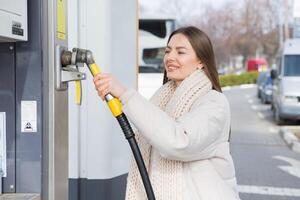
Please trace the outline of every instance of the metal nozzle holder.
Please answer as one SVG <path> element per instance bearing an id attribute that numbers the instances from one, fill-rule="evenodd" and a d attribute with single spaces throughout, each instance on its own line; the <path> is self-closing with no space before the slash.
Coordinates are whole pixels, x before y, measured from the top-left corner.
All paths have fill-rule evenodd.
<path id="1" fill-rule="evenodd" d="M 58 45 L 57 44 L 55 51 L 55 62 L 56 84 L 55 86 L 57 90 L 67 90 L 68 86 L 68 82 L 73 81 L 82 80 L 86 79 L 86 74 L 78 71 L 78 67 L 82 67 L 85 63 L 77 62 L 76 61 L 76 56 L 78 56 L 77 52 L 72 51 L 74 52 L 68 51 L 65 47 Z"/>

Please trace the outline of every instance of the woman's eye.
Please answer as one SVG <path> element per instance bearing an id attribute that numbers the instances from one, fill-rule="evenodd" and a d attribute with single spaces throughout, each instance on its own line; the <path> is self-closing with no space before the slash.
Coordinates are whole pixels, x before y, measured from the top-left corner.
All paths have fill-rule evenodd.
<path id="1" fill-rule="evenodd" d="M 185 52 L 178 52 L 178 54 L 185 54 Z"/>
<path id="2" fill-rule="evenodd" d="M 169 53 L 170 51 L 169 50 L 165 50 L 165 54 Z"/>

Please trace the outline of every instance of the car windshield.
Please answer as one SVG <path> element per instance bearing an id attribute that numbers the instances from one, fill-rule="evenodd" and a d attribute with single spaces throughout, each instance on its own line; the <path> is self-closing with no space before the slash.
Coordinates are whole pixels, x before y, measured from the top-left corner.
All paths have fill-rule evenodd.
<path id="1" fill-rule="evenodd" d="M 139 19 L 139 29 L 145 31 L 149 32 L 156 36 L 160 38 L 166 38 L 168 35 L 170 31 L 168 32 L 169 29 L 173 30 L 175 25 L 174 22 L 175 24 L 174 20 L 170 20 L 160 19 L 154 20 L 148 19 L 150 20 L 145 19 L 141 19 L 140 21 Z"/>
<path id="2" fill-rule="evenodd" d="M 257 82 L 257 84 L 262 84 L 260 83 L 264 82 L 264 80 L 267 76 L 267 73 L 265 72 L 260 72 L 259 75 Z"/>
<path id="3" fill-rule="evenodd" d="M 284 76 L 300 76 L 300 55 L 286 55 L 284 61 Z"/>

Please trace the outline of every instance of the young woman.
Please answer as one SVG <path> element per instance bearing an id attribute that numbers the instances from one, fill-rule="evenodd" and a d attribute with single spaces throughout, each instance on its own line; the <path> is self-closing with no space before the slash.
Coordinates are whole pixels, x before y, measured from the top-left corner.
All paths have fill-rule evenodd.
<path id="1" fill-rule="evenodd" d="M 109 74 L 99 74 L 93 80 L 99 95 L 103 99 L 109 93 L 120 99 L 124 112 L 137 130 L 137 138 L 149 175 L 155 195 L 157 200 L 234 200 L 239 199 L 236 182 L 234 166 L 229 148 L 230 116 L 230 110 L 228 102 L 221 90 L 218 77 L 212 45 L 207 35 L 197 28 L 191 26 L 178 29 L 170 35 L 165 52 L 164 60 L 165 72 L 164 84 L 153 96 L 149 102 L 133 89 L 128 89 Z M 136 164 L 132 162 L 128 176 L 126 196 L 127 200 L 145 200 L 146 196 Z"/>

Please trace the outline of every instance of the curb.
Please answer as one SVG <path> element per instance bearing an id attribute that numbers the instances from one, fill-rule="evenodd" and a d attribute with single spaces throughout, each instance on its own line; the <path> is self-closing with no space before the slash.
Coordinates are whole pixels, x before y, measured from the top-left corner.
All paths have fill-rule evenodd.
<path id="1" fill-rule="evenodd" d="M 228 86 L 226 86 L 222 87 L 222 91 L 224 91 L 234 89 L 239 88 L 243 89 L 252 88 L 256 86 L 256 84 L 241 84 L 243 85 Z"/>
<path id="2" fill-rule="evenodd" d="M 300 153 L 300 144 L 299 139 L 295 136 L 293 132 L 286 128 L 281 128 L 279 133 L 280 133 L 281 136 L 290 148 L 294 151 Z"/>

